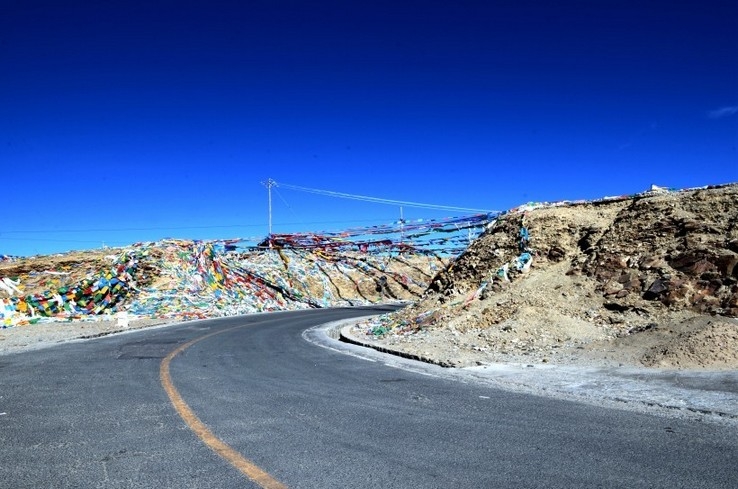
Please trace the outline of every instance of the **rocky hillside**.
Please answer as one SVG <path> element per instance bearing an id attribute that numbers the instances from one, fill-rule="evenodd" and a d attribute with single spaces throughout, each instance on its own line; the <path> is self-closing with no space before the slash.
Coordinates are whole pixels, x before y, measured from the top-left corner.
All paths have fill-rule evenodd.
<path id="1" fill-rule="evenodd" d="M 375 253 L 360 249 L 340 252 L 331 246 L 239 250 L 227 241 L 200 242 L 168 240 L 120 249 L 0 261 L 0 316 L 4 328 L 31 323 L 107 317 L 122 313 L 152 321 L 204 318 L 253 312 L 402 301 L 412 303 L 406 309 L 359 324 L 351 333 L 359 340 L 452 367 L 498 362 L 575 364 L 591 366 L 628 365 L 675 368 L 738 368 L 738 184 L 725 186 L 677 191 L 656 188 L 638 195 L 583 202 L 529 204 L 500 215 L 464 252 L 451 261 L 405 249 Z"/>
<path id="2" fill-rule="evenodd" d="M 204 318 L 264 311 L 368 304 L 390 301 L 411 301 L 420 297 L 435 274 L 448 263 L 443 258 L 406 251 L 377 253 L 337 252 L 327 249 L 263 249 L 239 251 L 225 242 L 198 242 L 167 239 L 160 242 L 134 245 L 125 249 L 83 252 L 0 261 L 0 318 L 4 327 L 53 320 L 80 319 L 124 313 L 141 318 Z"/>
<path id="3" fill-rule="evenodd" d="M 404 310 L 362 325 L 356 332 L 385 346 L 418 354 L 443 365 L 465 365 L 495 361 L 619 364 L 677 367 L 735 368 L 738 364 L 738 228 L 738 185 L 675 192 L 659 189 L 634 196 L 589 202 L 523 206 L 503 215 L 459 257 L 435 276 L 421 300 Z"/>

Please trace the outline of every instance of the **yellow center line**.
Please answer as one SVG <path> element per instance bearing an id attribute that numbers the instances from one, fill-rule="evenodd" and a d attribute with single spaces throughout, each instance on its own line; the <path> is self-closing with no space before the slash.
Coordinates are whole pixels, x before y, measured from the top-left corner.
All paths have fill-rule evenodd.
<path id="1" fill-rule="evenodd" d="M 170 364 L 174 357 L 191 346 L 212 336 L 239 328 L 240 326 L 207 334 L 182 345 L 171 352 L 162 360 L 160 367 L 160 381 L 176 411 L 188 426 L 202 442 L 246 476 L 261 487 L 267 489 L 286 489 L 286 486 L 249 460 L 227 444 L 215 436 L 210 430 L 196 415 L 183 399 L 173 384 L 170 373 Z"/>

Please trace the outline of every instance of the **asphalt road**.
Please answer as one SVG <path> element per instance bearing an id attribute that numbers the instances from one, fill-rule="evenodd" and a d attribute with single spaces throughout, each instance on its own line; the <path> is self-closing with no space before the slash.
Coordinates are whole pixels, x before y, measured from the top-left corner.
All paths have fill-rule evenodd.
<path id="1" fill-rule="evenodd" d="M 242 457 L 276 481 L 289 488 L 453 488 L 458 487 L 501 488 L 734 488 L 738 486 L 738 430 L 731 426 L 655 416 L 499 390 L 473 382 L 466 383 L 389 366 L 382 361 L 360 358 L 305 341 L 302 331 L 317 324 L 372 312 L 356 308 L 259 315 L 203 321 L 67 344 L 43 350 L 0 356 L 0 488 L 207 488 L 260 487 L 224 457 L 230 453 Z M 161 368 L 169 360 L 168 376 L 188 411 L 205 425 L 210 437 L 225 447 L 220 455 L 207 446 L 208 433 L 194 432 L 169 398 Z"/>

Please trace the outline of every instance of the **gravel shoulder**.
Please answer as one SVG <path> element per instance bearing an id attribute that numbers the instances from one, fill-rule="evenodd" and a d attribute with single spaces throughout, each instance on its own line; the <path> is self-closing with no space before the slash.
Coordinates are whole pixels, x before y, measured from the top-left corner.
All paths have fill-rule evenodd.
<path id="1" fill-rule="evenodd" d="M 738 426 L 738 371 L 733 369 L 675 368 L 644 367 L 635 361 L 625 364 L 613 360 L 611 350 L 603 350 L 600 354 L 574 349 L 566 364 L 552 364 L 528 355 L 485 356 L 485 361 L 479 361 L 481 351 L 468 350 L 465 355 L 451 351 L 452 342 L 438 334 L 419 341 L 423 349 L 384 339 L 375 339 L 365 334 L 366 320 L 334 328 L 333 337 L 341 341 L 395 356 L 416 363 L 420 362 L 439 367 L 436 371 L 466 381 L 481 382 L 502 389 L 554 397 L 664 416 L 722 423 Z M 619 352 L 618 358 L 624 359 L 623 353 Z"/>
<path id="2" fill-rule="evenodd" d="M 69 341 L 89 339 L 151 327 L 177 323 L 182 320 L 145 318 L 129 320 L 127 326 L 119 323 L 117 319 L 107 316 L 102 316 L 98 320 L 90 321 L 59 321 L 24 325 L 0 329 L 0 355 L 41 349 L 50 347 Z"/>

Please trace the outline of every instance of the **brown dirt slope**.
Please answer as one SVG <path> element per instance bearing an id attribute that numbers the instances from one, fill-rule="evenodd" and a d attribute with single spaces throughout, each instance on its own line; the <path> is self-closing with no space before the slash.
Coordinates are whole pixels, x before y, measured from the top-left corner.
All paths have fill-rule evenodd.
<path id="1" fill-rule="evenodd" d="M 356 333 L 395 349 L 424 356 L 444 365 L 466 365 L 500 361 L 542 362 L 595 365 L 634 365 L 681 368 L 738 368 L 738 184 L 676 192 L 647 192 L 634 197 L 561 205 L 529 206 L 506 213 L 445 270 L 437 274 L 422 299 L 411 307 L 361 325 Z"/>

